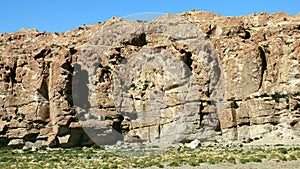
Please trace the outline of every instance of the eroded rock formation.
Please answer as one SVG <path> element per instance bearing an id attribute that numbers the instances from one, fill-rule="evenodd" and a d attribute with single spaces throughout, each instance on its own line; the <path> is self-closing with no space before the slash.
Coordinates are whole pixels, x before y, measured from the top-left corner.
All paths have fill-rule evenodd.
<path id="1" fill-rule="evenodd" d="M 102 34 L 102 39 L 92 38 L 104 28 L 110 26 L 117 26 L 111 23 L 121 22 L 119 18 L 88 26 L 82 26 L 74 30 L 63 33 L 38 32 L 37 30 L 23 30 L 13 33 L 4 33 L 0 35 L 0 120 L 0 146 L 18 147 L 34 145 L 63 146 L 92 145 L 91 136 L 87 136 L 80 125 L 81 114 L 76 114 L 74 107 L 74 100 L 78 104 L 80 100 L 93 96 L 84 92 L 77 95 L 72 94 L 72 84 L 77 70 L 83 70 L 81 79 L 88 81 L 86 68 L 77 66 L 84 51 L 95 51 L 97 55 L 89 54 L 90 58 L 99 59 L 99 66 L 95 70 L 95 89 L 96 103 L 83 104 L 79 107 L 101 110 L 103 118 L 104 126 L 111 127 L 122 134 L 123 138 L 138 137 L 144 139 L 148 137 L 144 130 L 151 133 L 154 137 L 164 131 L 158 122 L 154 125 L 134 122 L 131 115 L 120 114 L 120 105 L 117 105 L 112 90 L 113 76 L 118 65 L 138 51 L 163 55 L 167 54 L 156 49 L 160 48 L 185 62 L 192 74 L 198 87 L 197 100 L 198 111 L 195 111 L 190 121 L 195 129 L 184 139 L 191 140 L 198 137 L 204 125 L 208 123 L 208 114 L 212 105 L 209 87 L 212 83 L 202 62 L 193 48 L 198 45 L 184 45 L 180 40 L 162 36 L 160 32 L 145 31 L 136 28 L 143 23 L 131 24 L 136 29 L 128 30 L 118 29 L 121 39 L 115 40 Z M 215 128 L 217 136 L 213 135 L 212 139 L 225 140 L 232 140 L 250 137 L 263 137 L 273 132 L 280 136 L 288 138 L 299 137 L 300 122 L 300 54 L 300 15 L 293 16 L 283 13 L 270 14 L 264 13 L 253 14 L 248 16 L 226 17 L 207 12 L 194 11 L 170 16 L 187 22 L 203 32 L 204 38 L 212 43 L 220 62 L 223 77 L 226 82 L 224 86 L 224 109 L 217 116 L 220 124 Z M 141 109 L 148 104 L 142 104 L 143 98 L 157 98 L 149 93 L 159 89 L 160 81 L 168 81 L 156 71 L 148 69 L 148 73 L 140 74 L 138 78 L 132 78 L 133 84 L 128 92 L 132 95 L 134 107 Z M 186 101 L 179 98 L 172 92 L 168 92 L 169 101 L 165 106 L 166 110 L 179 113 L 174 106 Z M 87 42 L 108 46 L 97 50 L 85 50 Z M 173 91 L 183 91 L 180 85 L 175 85 Z M 90 86 L 80 86 L 88 90 Z M 129 34 L 123 31 L 134 31 Z M 99 56 L 100 52 L 106 56 Z M 187 34 L 192 31 L 186 30 Z"/>

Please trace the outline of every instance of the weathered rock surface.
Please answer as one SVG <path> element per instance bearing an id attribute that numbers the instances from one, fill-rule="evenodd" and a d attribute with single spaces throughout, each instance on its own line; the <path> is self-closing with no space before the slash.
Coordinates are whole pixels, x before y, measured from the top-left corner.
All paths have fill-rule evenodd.
<path id="1" fill-rule="evenodd" d="M 124 21 L 116 19 L 106 23 L 100 31 L 94 35 L 90 42 L 83 48 L 83 52 L 78 59 L 75 68 L 73 96 L 81 99 L 74 102 L 76 107 L 82 108 L 86 111 L 76 111 L 90 117 L 80 120 L 85 124 L 94 124 L 94 119 L 106 121 L 114 126 L 114 122 L 123 126 L 124 122 L 115 120 L 118 116 L 122 119 L 127 116 L 127 131 L 120 128 L 115 125 L 114 129 L 123 133 L 124 137 L 137 137 L 150 143 L 156 143 L 160 145 L 189 140 L 190 134 L 201 133 L 196 130 L 201 126 L 196 122 L 200 117 L 199 111 L 201 103 L 205 103 L 209 101 L 201 101 L 200 96 L 209 93 L 211 100 L 216 99 L 218 94 L 223 93 L 217 91 L 222 81 L 219 62 L 212 45 L 201 30 L 182 18 L 172 15 L 166 15 L 149 22 Z M 83 81 L 82 75 L 88 74 L 86 85 L 82 84 L 77 87 L 77 81 Z M 86 87 L 89 99 L 84 100 L 81 93 Z M 115 113 L 106 113 L 108 108 Z M 103 128 L 100 122 L 98 126 L 93 128 Z M 115 116 L 111 120 L 107 120 L 111 115 Z M 96 131 L 88 134 L 93 136 Z M 209 85 L 209 81 L 215 85 Z M 86 126 L 91 131 L 90 126 Z M 196 67 L 196 71 L 192 72 Z"/>
<path id="2" fill-rule="evenodd" d="M 194 127 L 185 139 L 192 140 L 199 138 L 203 132 L 203 126 L 209 122 L 213 96 L 210 87 L 213 83 L 203 61 L 207 56 L 198 56 L 196 51 L 205 49 L 198 48 L 191 42 L 187 43 L 180 39 L 171 39 L 185 31 L 188 37 L 192 30 L 177 32 L 173 30 L 173 35 L 168 37 L 160 32 L 155 32 L 156 28 L 147 27 L 148 31 L 139 26 L 144 23 L 125 22 L 118 19 L 112 19 L 106 22 L 88 26 L 82 26 L 74 30 L 63 33 L 38 32 L 37 30 L 23 30 L 13 33 L 3 33 L 0 38 L 0 146 L 13 146 L 17 147 L 47 141 L 49 146 L 63 146 L 61 147 L 91 145 L 95 140 L 86 135 L 79 121 L 85 115 L 97 117 L 100 110 L 105 124 L 101 125 L 103 130 L 109 133 L 113 133 L 109 127 L 111 126 L 126 138 L 131 137 L 145 139 L 150 136 L 154 138 L 159 134 L 166 134 L 172 130 L 161 130 L 160 125 L 167 124 L 168 114 L 162 123 L 148 121 L 148 124 L 132 120 L 132 111 L 125 115 L 120 112 L 125 109 L 116 103 L 117 96 L 112 88 L 114 82 L 112 78 L 117 68 L 125 58 L 129 60 L 139 51 L 164 55 L 164 52 L 155 53 L 156 49 L 160 48 L 184 61 L 190 69 L 198 87 L 198 92 L 191 93 L 197 95 L 199 110 L 194 112 L 189 121 Z M 262 137 L 270 133 L 285 131 L 278 137 L 300 137 L 300 65 L 300 15 L 293 16 L 283 13 L 270 14 L 264 13 L 253 14 L 248 16 L 226 17 L 207 12 L 195 11 L 190 11 L 185 13 L 169 16 L 187 22 L 205 33 L 205 38 L 210 40 L 218 56 L 223 73 L 222 77 L 226 83 L 224 87 L 224 109 L 216 114 L 220 124 L 215 129 L 219 135 L 213 138 L 220 138 L 226 140 L 244 139 L 250 137 Z M 167 83 L 167 77 L 159 75 L 159 72 L 149 70 L 132 79 L 135 85 L 128 91 L 133 99 L 127 105 L 143 110 L 143 105 L 148 106 L 147 100 L 159 97 L 150 94 Z M 85 51 L 93 51 L 87 59 L 97 59 L 99 67 L 95 68 L 94 87 L 86 86 L 86 90 L 96 89 L 90 93 L 82 92 L 72 96 L 72 86 L 80 58 Z M 175 85 L 169 93 L 165 93 L 168 100 L 163 110 L 171 115 L 180 114 L 176 106 L 188 101 L 178 97 L 178 91 L 183 91 L 184 86 Z M 115 26 L 121 22 L 123 26 L 127 24 L 131 25 L 133 29 L 121 29 L 115 34 L 119 39 L 112 39 L 111 35 L 105 34 L 98 36 L 105 27 Z M 91 97 L 96 97 L 88 104 L 82 103 L 81 108 L 93 110 L 91 114 L 82 113 L 76 114 L 73 107 L 74 103 L 78 104 Z M 88 43 L 104 47 L 90 50 L 91 46 L 84 46 Z M 84 73 L 80 73 L 80 80 L 84 79 Z M 86 65 L 79 70 L 88 70 Z M 87 76 L 85 81 L 91 80 Z"/>

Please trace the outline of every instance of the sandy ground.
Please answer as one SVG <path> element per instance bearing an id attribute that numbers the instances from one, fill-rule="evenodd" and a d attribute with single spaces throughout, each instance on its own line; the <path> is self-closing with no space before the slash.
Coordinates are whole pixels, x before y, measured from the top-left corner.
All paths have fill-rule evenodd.
<path id="1" fill-rule="evenodd" d="M 232 164 L 228 163 L 218 164 L 207 164 L 205 163 L 200 165 L 200 166 L 195 167 L 187 166 L 189 165 L 178 167 L 171 167 L 165 166 L 164 169 L 300 169 L 300 160 L 298 159 L 299 160 L 283 162 L 269 161 L 264 161 L 261 163 L 257 163 L 251 162 L 244 164 Z M 160 169 L 157 167 L 150 167 L 152 168 L 147 168 L 150 169 Z"/>
<path id="2" fill-rule="evenodd" d="M 262 160 L 264 161 L 260 163 L 258 162 L 249 162 L 245 164 L 237 163 L 238 164 L 227 163 L 215 164 L 203 163 L 198 166 L 194 167 L 187 165 L 182 166 L 178 167 L 170 167 L 166 165 L 168 164 L 164 164 L 164 169 L 300 169 L 300 159 L 296 159 L 298 160 L 290 161 L 272 161 Z M 295 136 L 293 139 L 289 138 L 285 138 L 275 137 L 272 135 L 256 140 L 250 143 L 244 144 L 246 146 L 259 146 L 272 145 L 281 144 L 285 146 L 282 146 L 286 148 L 289 147 L 300 147 L 300 137 Z M 157 167 L 151 167 L 147 169 L 160 169 Z M 234 144 L 240 144 L 240 142 L 238 142 Z"/>

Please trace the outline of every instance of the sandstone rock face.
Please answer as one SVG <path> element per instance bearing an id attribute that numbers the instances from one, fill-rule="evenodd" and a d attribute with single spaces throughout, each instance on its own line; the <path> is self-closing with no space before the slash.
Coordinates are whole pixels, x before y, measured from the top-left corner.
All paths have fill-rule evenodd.
<path id="1" fill-rule="evenodd" d="M 282 125 L 291 130 L 285 131 L 290 135 L 297 135 L 299 138 L 299 133 L 296 128 L 296 124 L 299 120 L 299 108 L 292 108 L 291 104 L 295 105 L 299 105 L 299 101 L 295 101 L 299 96 L 299 87 L 300 83 L 299 74 L 299 31 L 299 16 L 293 16 L 283 13 L 270 14 L 265 13 L 253 14 L 249 16 L 233 17 L 223 17 L 210 14 L 212 20 L 206 20 L 201 17 L 209 14 L 198 11 L 184 13 L 180 15 L 195 23 L 195 24 L 207 33 L 218 52 L 222 64 L 227 85 L 226 93 L 227 107 L 220 119 L 223 138 L 236 139 L 240 139 L 250 137 L 260 137 L 280 128 Z"/>
<path id="2" fill-rule="evenodd" d="M 84 133 L 78 124 L 76 126 L 76 118 L 75 113 L 72 107 L 72 81 L 73 66 L 81 46 L 92 33 L 96 31 L 100 25 L 95 25 L 92 27 L 80 27 L 73 31 L 64 33 L 42 33 L 35 30 L 24 30 L 14 33 L 5 33 L 1 35 L 1 48 L 0 65 L 1 69 L 0 92 L 1 99 L 0 104 L 0 114 L 1 118 L 0 129 L 1 146 L 11 143 L 12 139 L 22 139 L 26 142 L 39 142 L 45 140 L 52 146 L 59 145 L 58 137 L 70 134 L 82 135 L 82 137 L 77 137 L 73 140 L 69 140 L 70 145 L 74 145 L 86 142 L 81 138 L 85 138 Z"/>
<path id="3" fill-rule="evenodd" d="M 205 129 L 200 127 L 200 114 L 200 106 L 209 100 L 203 100 L 199 97 L 209 93 L 211 100 L 224 95 L 222 81 L 222 74 L 218 58 L 210 41 L 206 39 L 205 34 L 199 29 L 185 20 L 173 15 L 167 15 L 146 23 L 133 21 L 112 20 L 104 25 L 101 29 L 82 50 L 82 54 L 78 59 L 75 68 L 73 95 L 81 100 L 75 101 L 75 107 L 79 107 L 84 110 L 76 110 L 87 117 L 79 119 L 95 140 L 105 140 L 110 138 L 112 131 L 108 131 L 109 125 L 105 131 L 106 135 L 101 135 L 102 139 L 94 136 L 97 131 L 92 130 L 90 124 L 96 129 L 104 128 L 101 123 L 95 123 L 95 119 L 111 124 L 116 131 L 122 133 L 119 138 L 123 140 L 122 135 L 126 140 L 130 137 L 137 137 L 145 142 L 156 143 L 160 145 L 189 140 L 192 134 L 201 133 L 197 129 Z M 213 112 L 219 104 L 213 105 L 206 104 L 207 109 L 212 109 L 211 117 L 218 112 Z M 215 123 L 214 128 L 219 122 L 212 118 L 206 118 Z M 86 84 L 77 85 L 84 80 L 88 73 Z M 85 101 L 81 93 L 89 93 Z M 208 130 L 203 137 L 210 135 Z M 127 129 L 118 127 L 127 125 Z M 213 127 L 213 124 L 204 124 L 208 126 Z M 107 108 L 114 112 L 107 112 Z M 112 143 L 119 141 L 114 139 Z M 127 117 L 126 122 L 123 117 Z"/>
<path id="4" fill-rule="evenodd" d="M 207 131 L 204 126 L 212 126 L 218 136 L 211 134 L 209 139 L 233 140 L 251 137 L 263 137 L 276 131 L 280 137 L 299 137 L 300 115 L 300 54 L 300 15 L 292 16 L 282 13 L 270 14 L 262 13 L 236 17 L 226 17 L 211 13 L 198 11 L 185 12 L 156 20 L 167 24 L 149 23 L 112 19 L 106 22 L 88 26 L 82 26 L 74 30 L 63 33 L 50 33 L 33 30 L 23 30 L 13 33 L 3 33 L 0 38 L 0 146 L 18 147 L 47 141 L 48 146 L 60 146 L 64 147 L 90 145 L 98 141 L 104 143 L 111 142 L 115 137 L 115 141 L 137 138 L 143 141 L 166 135 L 180 129 L 188 131 L 176 141 L 201 140 Z M 182 84 L 170 74 L 162 74 L 157 67 L 166 65 L 153 64 L 151 69 L 142 69 L 148 64 L 150 68 L 152 63 L 162 63 L 155 61 L 141 62 L 145 59 L 151 59 L 151 55 L 159 56 L 171 62 L 177 59 L 171 67 L 177 67 L 182 81 L 192 82 L 194 88 L 188 88 L 187 82 Z M 221 68 L 218 79 L 213 79 L 216 69 L 205 64 L 209 56 L 218 56 L 212 65 L 217 65 Z M 133 64 L 141 68 L 140 74 L 129 76 Z M 176 115 L 189 118 L 185 121 L 176 121 Z M 150 115 L 157 118 L 150 120 L 140 120 Z M 182 111 L 188 104 L 192 104 L 190 111 Z M 81 126 L 90 131 L 94 136 L 87 135 Z M 122 86 L 130 86 L 126 92 L 122 91 Z M 100 134 L 94 131 L 95 127 L 101 129 Z M 177 26 L 181 22 L 186 23 L 184 27 Z M 118 30 L 110 34 L 107 29 Z M 120 85 L 120 79 L 125 79 L 124 84 Z M 188 80 L 184 72 L 191 76 Z M 144 112 L 143 116 L 134 112 Z M 165 98 L 162 103 L 159 98 Z M 220 104 L 214 104 L 216 99 Z M 182 112 L 189 112 L 183 116 Z"/>

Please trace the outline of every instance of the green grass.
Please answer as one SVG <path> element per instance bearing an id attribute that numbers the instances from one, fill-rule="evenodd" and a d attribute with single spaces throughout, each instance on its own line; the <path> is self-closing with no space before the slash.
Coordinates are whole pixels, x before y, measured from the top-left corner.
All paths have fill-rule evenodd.
<path id="1" fill-rule="evenodd" d="M 170 163 L 169 162 L 168 166 L 173 167 L 178 167 L 180 165 L 176 162 L 174 161 Z"/>
<path id="2" fill-rule="evenodd" d="M 284 146 L 284 144 L 276 144 L 273 146 Z"/>
<path id="3" fill-rule="evenodd" d="M 268 156 L 264 154 L 261 154 L 257 155 L 257 158 L 262 159 L 266 159 L 267 157 Z"/>
<path id="4" fill-rule="evenodd" d="M 280 155 L 279 160 L 283 161 L 287 161 L 287 158 L 285 156 L 281 156 Z"/>
<path id="5" fill-rule="evenodd" d="M 239 161 L 241 162 L 239 163 L 246 164 L 247 162 L 251 162 L 249 160 L 245 158 L 241 158 Z"/>
<path id="6" fill-rule="evenodd" d="M 237 164 L 236 163 L 236 159 L 233 157 L 231 156 L 226 159 L 229 163 Z"/>
<path id="7" fill-rule="evenodd" d="M 289 158 L 289 160 L 297 160 L 296 156 L 292 155 L 290 155 Z"/>
<path id="8" fill-rule="evenodd" d="M 280 148 L 278 149 L 280 153 L 285 154 L 289 153 L 288 152 L 286 148 Z"/>
<path id="9" fill-rule="evenodd" d="M 266 146 L 262 148 L 256 148 L 245 146 L 241 147 L 237 145 L 234 147 L 200 147 L 195 149 L 181 148 L 177 149 L 171 148 L 167 151 L 165 151 L 146 156 L 134 157 L 129 158 L 121 155 L 116 152 L 112 153 L 104 150 L 100 147 L 95 146 L 91 148 L 85 148 L 77 147 L 70 149 L 56 149 L 50 150 L 42 149 L 35 151 L 29 149 L 23 150 L 0 150 L 0 168 L 16 168 L 14 169 L 23 168 L 102 168 L 106 169 L 125 168 L 141 168 L 154 167 L 163 168 L 168 166 L 171 167 L 180 167 L 184 165 L 187 165 L 195 167 L 200 166 L 204 163 L 212 164 L 227 163 L 235 164 L 239 162 L 243 164 L 250 162 L 262 162 L 266 160 L 279 161 L 288 161 L 300 159 L 300 147 L 288 148 L 281 146 Z M 145 152 L 145 149 L 142 150 L 138 149 L 130 153 L 135 154 L 141 154 Z"/>
<path id="10" fill-rule="evenodd" d="M 262 162 L 262 159 L 254 157 L 250 157 L 249 160 L 251 162 Z"/>

